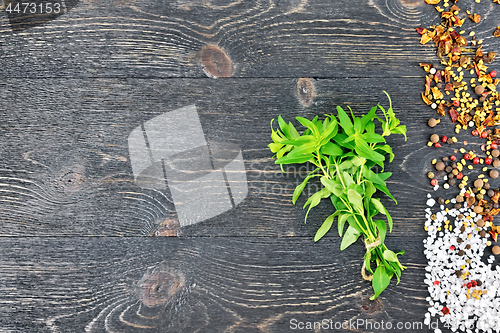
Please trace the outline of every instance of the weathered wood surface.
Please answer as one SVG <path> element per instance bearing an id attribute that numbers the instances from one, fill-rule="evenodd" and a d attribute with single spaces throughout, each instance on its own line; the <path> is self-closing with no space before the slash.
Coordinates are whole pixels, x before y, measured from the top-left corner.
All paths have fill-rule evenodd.
<path id="1" fill-rule="evenodd" d="M 436 61 L 433 49 L 419 46 L 414 27 L 436 23 L 437 13 L 421 1 L 404 0 L 331 1 L 313 0 L 257 1 L 159 1 L 129 0 L 112 2 L 85 0 L 57 18 L 25 30 L 0 12 L 0 250 L 0 332 L 290 332 L 290 320 L 343 322 L 368 318 L 381 322 L 423 322 L 427 292 L 424 284 L 423 223 L 429 161 L 445 153 L 424 147 L 431 132 L 424 124 L 432 113 L 419 98 L 424 76 L 417 63 Z M 388 105 L 382 90 L 388 90 L 399 118 L 408 126 L 409 141 L 391 137 L 396 158 L 386 169 L 394 173 L 388 186 L 399 202 L 398 206 L 383 198 L 395 218 L 394 232 L 387 240 L 389 247 L 407 250 L 402 262 L 408 267 L 399 286 L 391 285 L 377 303 L 366 302 L 371 293 L 369 283 L 362 281 L 359 273 L 364 250 L 360 242 L 340 253 L 338 237 L 333 233 L 315 245 L 311 237 L 329 210 L 327 202 L 311 212 L 308 225 L 303 225 L 304 212 L 291 204 L 291 193 L 301 176 L 283 175 L 271 160 L 268 148 L 270 120 L 280 114 L 287 118 L 328 113 L 336 105 L 351 105 L 358 114 L 379 102 Z M 135 184 L 126 140 L 132 130 L 159 114 L 195 103 L 208 140 L 231 142 L 241 147 L 248 179 L 249 194 L 241 204 L 220 216 L 181 229 L 179 238 L 149 238 L 161 222 L 171 217 L 172 203 L 164 192 L 144 189 Z M 500 7 L 484 0 L 473 9 L 488 19 L 474 30 L 489 50 L 499 50 L 500 40 L 492 37 Z M 448 118 L 437 128 L 441 134 L 451 135 Z M 383 331 L 359 327 L 360 332 Z M 432 332 L 427 328 L 404 331 Z"/>
<path id="2" fill-rule="evenodd" d="M 258 0 L 242 1 L 192 0 L 157 1 L 135 0 L 113 1 L 83 0 L 67 13 L 50 22 L 25 30 L 14 32 L 6 14 L 0 17 L 0 38 L 2 65 L 0 76 L 37 78 L 58 77 L 206 77 L 205 69 L 218 76 L 249 77 L 381 77 L 421 75 L 419 69 L 407 64 L 435 60 L 432 48 L 420 47 L 414 27 L 435 24 L 437 15 L 433 8 L 417 0 L 394 0 L 338 1 L 332 2 L 321 0 Z M 494 22 L 480 27 L 477 36 L 485 39 L 486 44 L 498 47 L 500 42 L 492 37 Z M 473 6 L 478 13 L 498 18 L 498 9 L 490 2 Z M 218 49 L 206 49 L 205 64 L 201 62 L 201 50 L 208 45 L 217 45 Z M 223 52 L 227 55 L 229 61 L 223 61 Z"/>
<path id="3" fill-rule="evenodd" d="M 182 229 L 184 236 L 312 236 L 321 221 L 329 215 L 327 203 L 311 212 L 310 224 L 304 226 L 301 206 L 306 199 L 301 199 L 296 207 L 291 204 L 292 189 L 303 180 L 305 168 L 284 175 L 274 162 L 267 145 L 270 141 L 270 120 L 280 114 L 289 120 L 296 115 L 310 116 L 332 112 L 335 105 L 350 105 L 360 114 L 379 102 L 388 107 L 387 97 L 371 79 L 324 79 L 311 81 L 316 92 L 311 107 L 304 108 L 297 93 L 297 79 L 250 79 L 246 80 L 178 79 L 161 80 L 81 79 L 12 79 L 0 85 L 1 108 L 7 111 L 2 118 L 3 144 L 0 148 L 2 159 L 0 172 L 3 198 L 0 204 L 3 219 L 0 234 L 5 236 L 46 235 L 149 236 L 159 224 L 169 217 L 174 207 L 163 191 L 144 189 L 134 183 L 127 141 L 130 132 L 144 121 L 183 105 L 196 104 L 208 140 L 230 142 L 241 146 L 247 172 L 249 192 L 245 200 L 235 208 L 214 218 Z M 406 143 L 402 136 L 390 139 L 395 145 L 396 158 L 385 170 L 395 172 L 389 181 L 389 189 L 397 195 L 400 204 L 395 205 L 387 198 L 382 199 L 395 215 L 394 235 L 421 234 L 424 215 L 425 194 L 429 189 L 426 174 L 430 161 L 444 151 L 423 149 L 429 135 L 423 131 L 428 112 L 421 112 L 422 106 L 418 101 L 421 84 L 420 78 L 389 79 L 385 80 L 399 118 L 411 133 Z"/>
<path id="4" fill-rule="evenodd" d="M 301 322 L 329 320 L 341 323 L 369 319 L 388 322 L 421 322 L 426 305 L 422 297 L 424 268 L 420 258 L 422 242 L 412 237 L 392 237 L 387 240 L 388 246 L 397 246 L 402 240 L 409 254 L 405 259 L 408 267 L 404 278 L 398 286 L 392 286 L 374 304 L 367 301 L 371 293 L 369 285 L 362 281 L 359 273 L 363 251 L 362 244 L 355 244 L 350 250 L 339 253 L 340 242 L 331 238 L 317 244 L 303 238 L 232 237 L 211 238 L 3 238 L 2 252 L 16 254 L 2 259 L 0 279 L 0 304 L 2 332 L 242 332 L 289 332 L 293 318 Z M 369 331 L 360 325 L 359 332 Z"/>

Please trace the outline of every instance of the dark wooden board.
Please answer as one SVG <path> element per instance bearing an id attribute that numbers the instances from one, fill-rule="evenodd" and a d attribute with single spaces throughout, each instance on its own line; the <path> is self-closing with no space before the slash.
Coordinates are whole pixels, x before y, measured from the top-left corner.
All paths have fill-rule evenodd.
<path id="1" fill-rule="evenodd" d="M 422 240 L 414 237 L 392 237 L 387 240 L 389 246 L 396 247 L 404 241 L 407 252 L 402 263 L 408 266 L 399 285 L 394 284 L 374 303 L 366 299 L 371 295 L 370 284 L 361 279 L 360 270 L 363 247 L 359 241 L 346 251 L 339 252 L 339 240 L 327 239 L 316 244 L 304 238 L 268 238 L 264 237 L 242 238 L 116 238 L 5 238 L 1 240 L 2 252 L 12 254 L 2 258 L 0 274 L 0 327 L 3 332 L 124 332 L 291 332 L 291 320 L 295 319 L 300 322 L 330 320 L 341 323 L 360 320 L 368 320 L 390 322 L 396 326 L 397 322 L 421 323 L 426 306 L 426 288 L 423 282 Z M 359 325 L 358 332 L 373 332 Z M 424 326 L 424 330 L 407 330 L 429 332 Z"/>
<path id="2" fill-rule="evenodd" d="M 310 213 L 309 225 L 304 225 L 303 196 L 295 207 L 290 202 L 294 187 L 303 180 L 305 168 L 296 167 L 295 173 L 283 174 L 273 160 L 267 145 L 270 141 L 270 120 L 281 114 L 288 120 L 297 115 L 309 117 L 333 112 L 335 105 L 349 105 L 360 114 L 379 102 L 387 107 L 389 102 L 381 89 L 387 89 L 392 97 L 397 115 L 408 128 L 408 142 L 401 136 L 388 138 L 394 148 L 395 160 L 386 168 L 394 174 L 389 180 L 389 188 L 399 201 L 398 205 L 383 197 L 395 219 L 394 235 L 421 234 L 427 192 L 432 190 L 425 175 L 431 166 L 430 161 L 450 153 L 456 145 L 437 150 L 425 146 L 432 131 L 425 125 L 427 118 L 436 113 L 418 100 L 422 85 L 421 78 L 385 79 L 384 87 L 369 79 L 328 79 L 311 81 L 316 92 L 310 107 L 305 108 L 297 91 L 297 79 L 251 79 L 247 80 L 175 79 L 162 80 L 118 79 L 62 79 L 32 80 L 10 79 L 8 83 L 0 83 L 1 116 L 3 144 L 0 148 L 0 172 L 2 189 L 0 234 L 7 236 L 40 235 L 105 235 L 128 236 L 150 235 L 161 222 L 170 217 L 173 208 L 166 191 L 144 189 L 134 183 L 127 140 L 131 131 L 145 121 L 176 108 L 191 104 L 196 104 L 207 140 L 228 142 L 240 145 L 245 163 L 249 192 L 245 200 L 236 207 L 214 218 L 181 229 L 184 236 L 286 236 L 295 235 L 312 236 L 323 219 L 330 214 L 331 204 L 326 202 Z M 442 134 L 452 135 L 449 118 L 443 118 L 443 123 L 436 128 Z M 313 194 L 319 185 L 312 184 L 307 191 Z"/>
<path id="3" fill-rule="evenodd" d="M 0 54 L 1 58 L 0 77 L 48 78 L 53 77 L 205 77 L 207 72 L 217 76 L 254 77 L 384 77 L 420 75 L 420 70 L 410 63 L 435 61 L 433 48 L 419 46 L 419 36 L 414 29 L 419 26 L 426 27 L 437 22 L 439 15 L 433 8 L 422 1 L 404 0 L 337 1 L 333 4 L 322 0 L 244 1 L 186 0 L 164 1 L 128 0 L 110 2 L 94 0 L 82 0 L 68 12 L 52 21 L 24 30 L 13 32 L 17 25 L 11 25 L 5 12 L 0 17 Z M 474 11 L 488 17 L 488 23 L 482 23 L 475 29 L 479 38 L 484 38 L 486 46 L 497 50 L 500 42 L 492 36 L 495 26 L 500 25 L 491 18 L 500 17 L 500 8 L 491 2 L 472 5 Z M 204 49 L 209 44 L 217 47 Z"/>
<path id="4" fill-rule="evenodd" d="M 418 62 L 437 62 L 433 47 L 421 46 L 415 28 L 437 23 L 439 14 L 432 7 L 416 0 L 325 1 L 321 0 L 244 1 L 234 0 L 115 0 L 64 0 L 70 11 L 57 17 L 38 15 L 15 19 L 0 6 L 0 208 L 0 332 L 236 332 L 291 332 L 290 319 L 311 323 L 325 319 L 340 323 L 361 319 L 417 324 L 404 332 L 434 332 L 426 326 L 418 329 L 427 309 L 423 247 L 426 192 L 432 191 L 426 176 L 432 159 L 451 154 L 458 144 L 437 149 L 425 147 L 431 133 L 454 135 L 448 117 L 433 131 L 424 124 L 434 114 L 419 98 L 425 79 Z M 307 226 L 303 222 L 302 197 L 296 207 L 291 204 L 292 190 L 303 174 L 281 174 L 266 146 L 270 139 L 270 120 L 280 114 L 289 120 L 297 115 L 308 117 L 331 112 L 336 105 L 351 105 L 358 115 L 378 103 L 388 106 L 383 90 L 390 92 L 397 115 L 408 128 L 408 142 L 399 137 L 389 138 L 397 158 L 386 169 L 394 173 L 387 185 L 400 204 L 381 198 L 394 217 L 394 230 L 386 242 L 390 249 L 407 251 L 401 262 L 408 267 L 399 286 L 392 284 L 376 303 L 367 300 L 372 294 L 370 284 L 361 279 L 360 270 L 364 250 L 360 241 L 344 252 L 339 251 L 340 240 L 335 231 L 316 244 L 312 238 L 321 222 L 332 210 L 326 201 L 311 212 Z M 133 130 L 165 112 L 195 103 L 207 141 L 237 144 L 242 151 L 250 193 L 237 207 L 205 221 L 181 228 L 179 237 L 149 237 L 162 222 L 172 217 L 173 202 L 166 191 L 146 189 L 135 183 L 127 139 Z M 479 4 L 472 3 L 466 8 L 483 15 L 483 22 L 473 27 L 477 37 L 483 39 L 486 51 L 499 51 L 500 39 L 491 36 L 499 22 L 500 6 L 484 0 Z M 469 140 L 469 148 L 479 150 L 479 144 L 463 132 L 457 138 Z M 371 332 L 384 330 L 350 327 L 352 331 Z"/>

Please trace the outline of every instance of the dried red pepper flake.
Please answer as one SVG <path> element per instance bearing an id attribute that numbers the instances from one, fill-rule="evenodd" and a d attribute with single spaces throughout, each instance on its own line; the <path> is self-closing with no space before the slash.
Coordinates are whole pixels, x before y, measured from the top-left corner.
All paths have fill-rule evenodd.
<path id="1" fill-rule="evenodd" d="M 440 281 L 436 280 L 432 283 L 435 285 L 439 285 L 440 283 Z"/>
<path id="2" fill-rule="evenodd" d="M 425 32 L 426 33 L 429 31 L 425 28 L 419 27 L 417 28 L 416 29 L 417 33 L 421 34 L 422 36 Z"/>
<path id="3" fill-rule="evenodd" d="M 457 120 L 459 116 L 457 112 L 454 108 L 450 108 L 448 112 L 453 123 L 455 123 Z"/>
<path id="4" fill-rule="evenodd" d="M 500 26 L 494 31 L 494 34 L 493 32 L 494 37 L 500 37 Z"/>
<path id="5" fill-rule="evenodd" d="M 454 249 L 455 251 L 455 246 L 452 245 L 448 248 L 453 251 Z"/>
<path id="6" fill-rule="evenodd" d="M 477 285 L 477 281 L 473 280 L 471 281 L 472 287 L 476 287 Z"/>
<path id="7" fill-rule="evenodd" d="M 470 282 L 469 281 L 466 285 L 467 288 L 470 289 L 472 288 L 472 283 Z"/>
<path id="8" fill-rule="evenodd" d="M 481 16 L 478 14 L 472 14 L 474 15 L 470 15 L 470 19 L 474 22 L 476 23 L 480 23 L 481 20 Z"/>

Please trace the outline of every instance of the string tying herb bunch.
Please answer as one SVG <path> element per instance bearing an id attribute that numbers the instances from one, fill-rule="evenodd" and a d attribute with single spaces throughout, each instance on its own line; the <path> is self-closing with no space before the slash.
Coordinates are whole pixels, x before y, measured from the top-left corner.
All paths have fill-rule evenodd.
<path id="1" fill-rule="evenodd" d="M 375 172 L 374 167 L 378 166 L 383 170 L 387 153 L 391 162 L 395 156 L 384 138 L 392 134 L 403 134 L 406 141 L 406 126 L 401 125 L 392 108 L 390 96 L 384 91 L 389 99 L 389 107 L 387 111 L 380 105 L 374 106 L 363 118 L 356 117 L 350 108 L 351 117 L 339 106 L 337 106 L 338 115 L 327 115 L 323 121 L 316 116 L 311 120 L 300 117 L 295 118 L 306 128 L 301 135 L 291 122 L 286 123 L 280 115 L 278 118 L 279 128 L 274 131 L 271 120 L 272 138 L 273 142 L 268 145 L 276 159 L 275 163 L 281 165 L 309 162 L 316 167 L 295 189 L 292 200 L 294 205 L 310 179 L 319 177 L 323 187 L 307 199 L 303 208 L 307 208 L 305 223 L 310 210 L 319 204 L 322 199 L 329 197 L 336 211 L 328 216 L 316 233 L 314 240 L 318 241 L 330 230 L 336 217 L 338 224 L 338 233 L 342 238 L 340 249 L 344 250 L 363 235 L 366 249 L 361 273 L 364 279 L 372 281 L 374 293 L 371 299 L 375 299 L 389 284 L 395 274 L 399 283 L 402 271 L 407 268 L 399 263 L 398 255 L 403 255 L 404 251 L 396 253 L 388 249 L 384 243 L 387 229 L 392 232 L 393 222 L 391 216 L 379 199 L 372 196 L 379 190 L 384 193 L 397 203 L 387 188 L 385 181 L 391 176 L 390 172 Z M 375 119 L 381 124 L 383 134 L 377 134 L 375 130 Z M 380 219 L 374 219 L 378 214 L 385 215 L 387 222 Z M 379 109 L 383 112 L 383 120 L 376 114 Z M 376 262 L 376 270 L 372 269 L 371 262 Z M 347 230 L 344 229 L 347 221 Z"/>

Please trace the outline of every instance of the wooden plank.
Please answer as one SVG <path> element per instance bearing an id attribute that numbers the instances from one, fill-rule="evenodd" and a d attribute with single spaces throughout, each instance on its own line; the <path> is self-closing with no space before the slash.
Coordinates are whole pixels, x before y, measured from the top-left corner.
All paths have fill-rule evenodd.
<path id="1" fill-rule="evenodd" d="M 241 77 L 396 77 L 421 75 L 416 63 L 436 61 L 434 48 L 419 46 L 419 35 L 414 31 L 417 26 L 428 26 L 439 22 L 439 15 L 432 6 L 425 5 L 423 1 L 347 0 L 337 1 L 333 6 L 330 1 L 316 0 L 254 1 L 209 1 L 193 0 L 161 1 L 131 0 L 112 3 L 94 0 L 82 0 L 66 13 L 53 20 L 25 30 L 13 32 L 17 25 L 12 25 L 3 10 L 0 17 L 1 77 L 45 78 L 50 77 L 141 77 L 145 78 L 226 76 Z M 486 39 L 489 49 L 498 51 L 500 40 L 491 37 L 496 23 L 487 23 L 475 28 L 477 37 Z M 499 17 L 500 7 L 480 4 L 474 11 L 486 17 Z"/>
<path id="2" fill-rule="evenodd" d="M 402 261 L 408 266 L 399 285 L 392 284 L 379 298 L 378 302 L 370 302 L 366 299 L 371 295 L 371 285 L 360 278 L 363 247 L 359 242 L 341 253 L 338 240 L 326 239 L 316 244 L 304 238 L 155 238 L 8 238 L 2 237 L 2 251 L 10 254 L 2 258 L 0 274 L 0 329 L 4 332 L 229 332 L 290 332 L 293 319 L 303 322 L 329 320 L 340 323 L 368 320 L 390 322 L 395 326 L 399 322 L 422 323 L 426 309 L 422 245 L 422 240 L 415 237 L 388 238 L 387 245 L 395 247 L 404 242 L 407 253 Z M 359 324 L 357 332 L 372 332 Z"/>
<path id="3" fill-rule="evenodd" d="M 316 91 L 309 108 L 303 107 L 304 99 L 297 94 L 297 79 L 213 80 L 209 79 L 129 80 L 111 79 L 58 79 L 36 80 L 12 79 L 0 84 L 1 116 L 1 134 L 4 139 L 0 148 L 1 218 L 0 234 L 6 236 L 39 235 L 112 235 L 127 236 L 150 235 L 164 221 L 172 217 L 173 203 L 168 191 L 146 189 L 135 183 L 131 167 L 127 137 L 144 122 L 174 109 L 191 104 L 196 105 L 207 140 L 226 142 L 241 146 L 247 178 L 248 195 L 237 207 L 213 218 L 182 228 L 182 234 L 192 236 L 279 236 L 302 235 L 311 237 L 331 209 L 327 202 L 312 211 L 308 225 L 303 224 L 304 213 L 300 208 L 306 199 L 301 198 L 297 208 L 290 203 L 294 187 L 304 178 L 304 168 L 288 169 L 294 173 L 282 174 L 278 166 L 274 164 L 267 146 L 270 141 L 270 120 L 280 114 L 289 120 L 298 115 L 307 117 L 332 112 L 335 105 L 350 105 L 360 114 L 379 102 L 388 107 L 387 99 L 381 90 L 386 88 L 392 96 L 395 109 L 403 124 L 408 126 L 408 141 L 404 142 L 403 137 L 389 138 L 397 158 L 385 169 L 394 173 L 388 186 L 399 202 L 398 206 L 383 198 L 395 218 L 394 235 L 421 234 L 426 192 L 430 190 L 426 174 L 431 166 L 430 161 L 452 152 L 454 145 L 437 150 L 425 147 L 432 130 L 425 125 L 426 120 L 435 113 L 418 100 L 422 82 L 416 78 L 386 79 L 383 87 L 372 79 L 344 79 L 310 80 Z M 440 134 L 453 134 L 442 129 Z M 451 122 L 444 118 L 443 124 Z"/>

